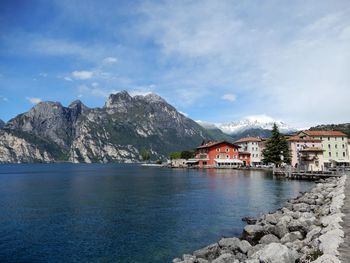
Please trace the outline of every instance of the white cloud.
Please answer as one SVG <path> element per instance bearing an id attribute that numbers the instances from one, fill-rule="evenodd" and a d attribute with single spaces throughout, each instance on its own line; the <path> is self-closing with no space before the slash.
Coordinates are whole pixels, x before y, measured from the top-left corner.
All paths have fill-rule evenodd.
<path id="1" fill-rule="evenodd" d="M 117 58 L 113 57 L 107 57 L 103 59 L 103 63 L 110 64 L 116 63 L 117 62 Z"/>
<path id="2" fill-rule="evenodd" d="M 71 77 L 65 76 L 63 79 L 67 81 L 73 81 Z"/>
<path id="3" fill-rule="evenodd" d="M 91 79 L 93 77 L 94 73 L 95 72 L 90 71 L 86 71 L 82 70 L 84 71 L 73 71 L 71 74 L 73 78 L 80 80 L 84 80 Z"/>
<path id="4" fill-rule="evenodd" d="M 224 94 L 222 97 L 222 99 L 230 102 L 234 102 L 236 99 L 236 95 L 232 94 Z"/>
<path id="5" fill-rule="evenodd" d="M 118 91 L 119 90 L 111 89 L 107 89 L 96 87 L 90 87 L 86 85 L 80 85 L 79 87 L 78 85 L 78 90 L 81 96 L 88 95 L 86 96 L 102 97 L 106 98 L 107 97 L 111 94 L 117 93 Z"/>
<path id="6" fill-rule="evenodd" d="M 36 104 L 41 102 L 43 100 L 41 98 L 33 97 L 26 97 L 27 100 L 32 104 Z"/>
<path id="7" fill-rule="evenodd" d="M 151 91 L 146 91 L 136 90 L 132 90 L 127 92 L 133 97 L 136 96 L 144 96 L 148 95 L 152 93 Z"/>

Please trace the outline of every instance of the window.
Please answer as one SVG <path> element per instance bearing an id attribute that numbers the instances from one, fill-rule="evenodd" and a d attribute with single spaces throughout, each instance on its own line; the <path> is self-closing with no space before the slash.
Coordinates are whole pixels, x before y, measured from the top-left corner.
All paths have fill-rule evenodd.
<path id="1" fill-rule="evenodd" d="M 342 141 L 344 141 L 344 137 L 342 137 Z"/>
<path id="2" fill-rule="evenodd" d="M 315 144 L 312 144 L 312 147 L 315 147 Z"/>
<path id="3" fill-rule="evenodd" d="M 216 151 L 219 152 L 220 152 L 220 148 L 217 148 Z"/>
<path id="4" fill-rule="evenodd" d="M 331 149 L 331 145 L 329 143 L 328 145 L 328 149 Z"/>
<path id="5" fill-rule="evenodd" d="M 335 141 L 337 141 L 337 137 L 335 137 Z"/>
<path id="6" fill-rule="evenodd" d="M 229 159 L 229 155 L 226 155 L 226 158 Z"/>
<path id="7" fill-rule="evenodd" d="M 297 144 L 297 147 L 299 147 L 299 144 Z"/>
<path id="8" fill-rule="evenodd" d="M 342 148 L 344 149 L 345 148 L 345 144 L 342 144 Z"/>
<path id="9" fill-rule="evenodd" d="M 226 148 L 226 152 L 229 152 L 231 150 L 228 148 Z"/>
<path id="10" fill-rule="evenodd" d="M 337 144 L 335 144 L 335 149 L 337 149 Z"/>
<path id="11" fill-rule="evenodd" d="M 336 157 L 338 157 L 338 152 L 336 152 Z"/>
<path id="12" fill-rule="evenodd" d="M 344 153 L 343 151 L 343 157 L 347 156 L 346 155 L 345 151 Z"/>
<path id="13" fill-rule="evenodd" d="M 330 141 L 330 137 L 328 137 L 328 141 Z"/>
<path id="14" fill-rule="evenodd" d="M 216 157 L 218 160 L 220 156 L 218 155 L 216 155 Z"/>
<path id="15" fill-rule="evenodd" d="M 331 152 L 329 152 L 329 157 L 331 157 Z"/>
<path id="16" fill-rule="evenodd" d="M 256 154 L 256 157 L 258 157 L 258 154 Z"/>

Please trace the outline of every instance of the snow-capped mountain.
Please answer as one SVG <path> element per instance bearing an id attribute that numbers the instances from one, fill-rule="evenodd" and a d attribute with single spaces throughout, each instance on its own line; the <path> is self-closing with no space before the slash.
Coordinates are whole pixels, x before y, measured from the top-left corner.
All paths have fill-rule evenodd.
<path id="1" fill-rule="evenodd" d="M 249 116 L 239 121 L 226 123 L 219 123 L 214 125 L 225 133 L 230 135 L 234 135 L 252 129 L 256 129 L 271 130 L 275 122 L 279 128 L 281 132 L 285 133 L 294 131 L 298 130 L 281 121 L 277 120 L 265 115 L 257 115 L 253 116 Z M 213 124 L 208 123 L 200 121 L 196 121 L 205 128 L 209 129 L 213 127 Z"/>

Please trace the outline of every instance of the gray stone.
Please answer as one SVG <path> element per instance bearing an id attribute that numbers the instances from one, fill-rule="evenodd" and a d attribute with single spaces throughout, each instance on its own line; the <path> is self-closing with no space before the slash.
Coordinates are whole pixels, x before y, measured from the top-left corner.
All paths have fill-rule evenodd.
<path id="1" fill-rule="evenodd" d="M 264 236 L 260 239 L 259 243 L 264 244 L 277 243 L 281 242 L 280 241 L 276 236 L 272 234 L 269 234 Z"/>
<path id="2" fill-rule="evenodd" d="M 288 249 L 288 247 L 278 243 L 271 243 L 255 253 L 252 257 L 258 259 L 262 262 L 275 263 L 295 263 L 295 261 L 299 258 L 299 254 L 294 250 Z"/>
<path id="3" fill-rule="evenodd" d="M 265 217 L 265 220 L 269 223 L 273 225 L 276 225 L 277 224 L 277 220 L 275 216 L 276 215 L 271 214 L 267 214 Z"/>
<path id="4" fill-rule="evenodd" d="M 241 241 L 241 240 L 235 237 L 231 238 L 224 238 L 219 241 L 219 246 L 222 248 L 229 248 L 230 250 L 234 250 L 238 249 L 239 245 Z"/>
<path id="5" fill-rule="evenodd" d="M 236 261 L 237 261 L 234 255 L 227 253 L 221 255 L 216 259 L 211 262 L 213 263 L 232 263 Z"/>
<path id="6" fill-rule="evenodd" d="M 309 212 L 310 210 L 310 206 L 308 204 L 304 203 L 298 203 L 300 204 L 295 204 L 293 205 L 293 209 L 294 211 L 305 212 Z"/>
<path id="7" fill-rule="evenodd" d="M 286 235 L 289 231 L 286 224 L 284 224 L 280 222 L 277 225 L 269 230 L 270 233 L 273 234 L 279 238 L 281 238 Z"/>
<path id="8" fill-rule="evenodd" d="M 341 262 L 336 256 L 332 255 L 325 254 L 327 255 L 323 255 L 315 260 L 316 261 L 312 261 L 312 263 L 341 263 Z"/>
<path id="9" fill-rule="evenodd" d="M 297 240 L 299 240 L 303 238 L 303 235 L 298 231 L 294 231 L 296 232 L 292 232 L 285 235 L 280 241 L 284 244 L 284 243 L 293 242 Z"/>
<path id="10" fill-rule="evenodd" d="M 208 246 L 198 250 L 194 251 L 193 254 L 195 256 L 198 258 L 209 259 L 207 260 L 212 260 L 218 256 L 219 254 L 219 247 L 218 243 L 215 243 Z"/>
<path id="11" fill-rule="evenodd" d="M 249 242 L 245 240 L 241 240 L 240 244 L 239 242 L 238 248 L 242 253 L 247 254 L 248 250 L 252 247 L 250 243 Z"/>

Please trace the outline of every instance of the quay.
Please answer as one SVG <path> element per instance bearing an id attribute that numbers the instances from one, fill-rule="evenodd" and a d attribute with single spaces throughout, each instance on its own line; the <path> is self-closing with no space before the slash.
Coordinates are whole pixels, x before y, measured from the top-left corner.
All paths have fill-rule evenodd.
<path id="1" fill-rule="evenodd" d="M 340 246 L 338 250 L 340 254 L 339 258 L 343 263 L 348 262 L 350 262 L 350 182 L 349 177 L 347 181 L 346 179 L 344 195 L 345 194 L 344 204 L 342 208 L 343 217 L 342 219 L 343 223 L 342 221 L 340 224 L 344 232 L 344 240 L 342 244 Z M 350 173 L 347 173 L 348 178 L 350 175 Z"/>

